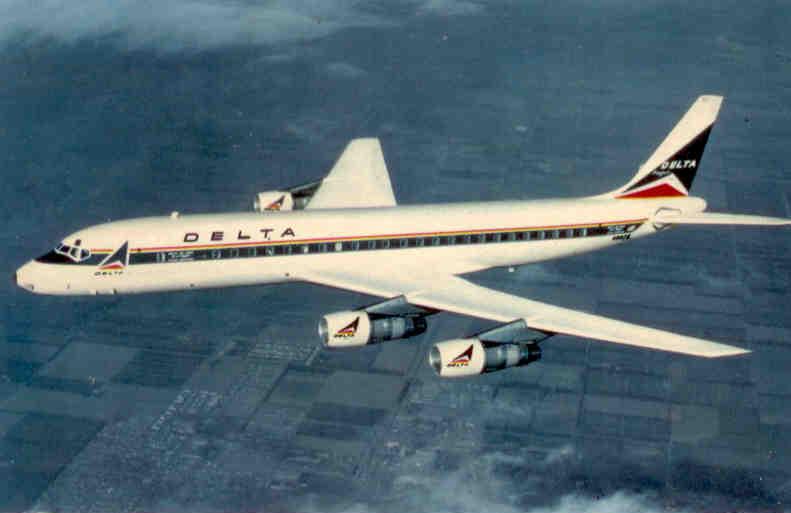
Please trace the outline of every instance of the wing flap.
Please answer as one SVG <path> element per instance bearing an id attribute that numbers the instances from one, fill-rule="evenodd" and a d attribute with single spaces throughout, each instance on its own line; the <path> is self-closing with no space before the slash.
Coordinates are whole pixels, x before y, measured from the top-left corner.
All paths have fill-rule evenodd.
<path id="1" fill-rule="evenodd" d="M 363 138 L 350 141 L 330 172 L 323 180 L 305 209 L 384 207 L 396 206 L 396 202 L 379 140 L 375 138 Z"/>

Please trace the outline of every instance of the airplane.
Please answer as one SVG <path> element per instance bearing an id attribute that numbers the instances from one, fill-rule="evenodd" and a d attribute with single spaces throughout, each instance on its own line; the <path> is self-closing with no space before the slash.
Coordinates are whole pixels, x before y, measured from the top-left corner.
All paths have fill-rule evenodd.
<path id="1" fill-rule="evenodd" d="M 327 176 L 317 181 L 280 190 L 257 193 L 253 212 L 149 217 L 110 222 L 86 228 L 69 235 L 51 251 L 21 266 L 13 278 L 21 288 L 37 294 L 75 295 L 139 293 L 300 281 L 343 289 L 383 298 L 372 305 L 323 315 L 317 329 L 325 347 L 348 348 L 417 336 L 426 330 L 428 316 L 444 311 L 499 322 L 493 329 L 433 344 L 427 360 L 439 376 L 449 378 L 473 376 L 529 364 L 541 358 L 540 343 L 558 333 L 606 342 L 705 357 L 723 357 L 749 353 L 746 349 L 556 306 L 482 287 L 461 276 L 490 268 L 520 266 L 606 248 L 655 234 L 675 225 L 790 225 L 791 219 L 706 212 L 706 200 L 688 195 L 722 102 L 721 96 L 700 96 L 627 184 L 603 194 L 583 198 L 412 205 L 397 205 L 379 140 L 371 137 L 351 140 Z"/>

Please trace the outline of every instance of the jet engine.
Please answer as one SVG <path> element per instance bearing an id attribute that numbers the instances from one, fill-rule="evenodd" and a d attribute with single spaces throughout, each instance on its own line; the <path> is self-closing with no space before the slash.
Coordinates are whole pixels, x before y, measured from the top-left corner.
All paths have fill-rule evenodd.
<path id="1" fill-rule="evenodd" d="M 284 211 L 289 211 L 294 209 L 294 199 L 291 193 L 287 191 L 267 191 L 258 193 L 253 204 L 254 210 L 259 212 Z"/>
<path id="2" fill-rule="evenodd" d="M 319 336 L 326 347 L 337 348 L 356 347 L 384 341 L 411 337 L 423 333 L 426 329 L 426 322 L 424 316 L 395 316 L 373 315 L 365 311 L 344 311 L 327 314 L 320 321 L 318 327 Z"/>
<path id="3" fill-rule="evenodd" d="M 510 367 L 523 366 L 540 359 L 541 351 L 537 343 L 488 343 L 475 338 L 449 340 L 435 344 L 429 355 L 429 363 L 439 376 L 451 378 L 471 376 L 500 370 Z"/>

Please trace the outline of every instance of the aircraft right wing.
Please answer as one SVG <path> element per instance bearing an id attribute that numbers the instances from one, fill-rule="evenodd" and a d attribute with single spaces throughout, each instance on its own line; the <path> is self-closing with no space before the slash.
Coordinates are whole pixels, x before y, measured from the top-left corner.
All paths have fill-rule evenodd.
<path id="1" fill-rule="evenodd" d="M 300 276 L 306 281 L 388 298 L 403 296 L 412 305 L 502 322 L 524 320 L 529 328 L 553 334 L 566 334 L 621 344 L 705 357 L 719 357 L 743 354 L 750 351 L 741 348 L 616 320 L 605 317 L 547 304 L 483 287 L 456 276 L 432 277 L 417 270 L 382 271 L 360 270 L 349 270 L 345 272 L 322 272 L 316 271 Z"/>

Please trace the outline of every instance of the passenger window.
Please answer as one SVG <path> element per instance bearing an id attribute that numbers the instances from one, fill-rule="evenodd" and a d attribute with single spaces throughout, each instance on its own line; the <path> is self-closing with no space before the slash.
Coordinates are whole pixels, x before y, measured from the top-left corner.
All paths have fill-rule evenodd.
<path id="1" fill-rule="evenodd" d="M 433 237 L 431 240 L 433 246 L 439 246 L 440 244 L 440 237 Z"/>
<path id="2" fill-rule="evenodd" d="M 221 251 L 219 250 L 211 250 L 211 258 L 213 259 L 217 259 L 221 258 Z"/>
<path id="3" fill-rule="evenodd" d="M 406 248 L 408 245 L 408 239 L 401 239 L 400 242 L 400 247 L 402 248 Z"/>
<path id="4" fill-rule="evenodd" d="M 234 248 L 230 250 L 230 256 L 231 258 L 235 258 L 239 257 L 239 250 L 238 248 Z"/>
<path id="5" fill-rule="evenodd" d="M 336 252 L 338 252 L 342 251 L 343 247 L 343 243 L 339 242 L 336 242 L 334 247 Z"/>

